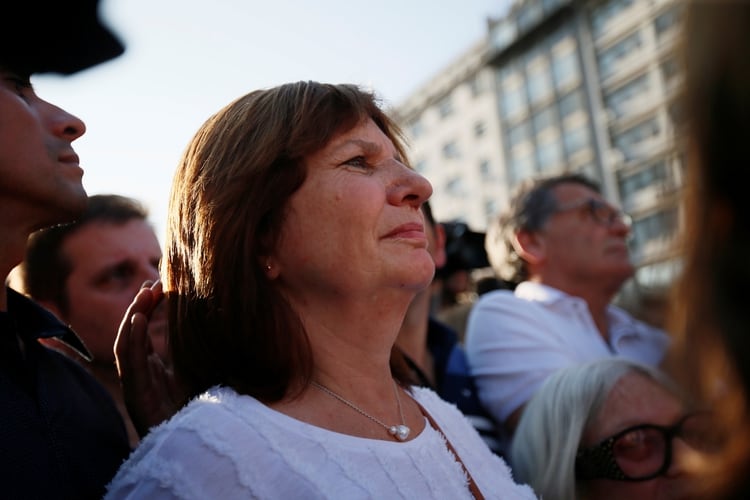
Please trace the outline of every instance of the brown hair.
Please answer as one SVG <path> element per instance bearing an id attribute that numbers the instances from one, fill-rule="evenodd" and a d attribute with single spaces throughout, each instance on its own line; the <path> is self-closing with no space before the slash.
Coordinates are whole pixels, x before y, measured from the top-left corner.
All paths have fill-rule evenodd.
<path id="1" fill-rule="evenodd" d="M 686 220 L 684 266 L 681 281 L 676 288 L 671 328 L 677 338 L 670 362 L 671 370 L 697 395 L 714 409 L 727 438 L 722 452 L 706 462 L 702 480 L 710 489 L 708 497 L 730 494 L 743 495 L 750 491 L 750 480 L 746 473 L 750 464 L 750 420 L 748 412 L 748 392 L 750 385 L 750 322 L 748 318 L 746 294 L 750 276 L 750 204 L 747 200 L 747 183 L 740 180 L 748 167 L 748 139 L 750 128 L 750 4 L 742 1 L 693 1 L 688 7 L 683 39 L 683 60 L 686 72 L 684 101 L 688 130 L 688 171 L 685 202 Z"/>
<path id="2" fill-rule="evenodd" d="M 225 107 L 202 125 L 185 152 L 173 181 L 166 241 L 164 286 L 168 299 L 172 355 L 177 373 L 191 397 L 214 385 L 222 384 L 266 402 L 277 401 L 309 382 L 314 362 L 307 337 L 300 319 L 265 272 L 265 259 L 277 246 L 289 198 L 303 183 L 306 176 L 305 158 L 326 146 L 332 138 L 355 127 L 364 119 L 370 118 L 394 144 L 401 157 L 406 158 L 400 130 L 381 110 L 374 95 L 355 86 L 300 82 L 249 93 Z"/>

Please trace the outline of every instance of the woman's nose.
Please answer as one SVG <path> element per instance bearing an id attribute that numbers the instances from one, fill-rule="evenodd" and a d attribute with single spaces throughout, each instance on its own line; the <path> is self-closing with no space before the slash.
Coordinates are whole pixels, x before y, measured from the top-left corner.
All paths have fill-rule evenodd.
<path id="1" fill-rule="evenodd" d="M 432 186 L 428 180 L 414 170 L 404 165 L 399 162 L 398 167 L 399 172 L 392 184 L 389 191 L 389 196 L 391 202 L 395 204 L 402 204 L 406 203 L 418 208 L 431 196 L 433 190 Z"/>

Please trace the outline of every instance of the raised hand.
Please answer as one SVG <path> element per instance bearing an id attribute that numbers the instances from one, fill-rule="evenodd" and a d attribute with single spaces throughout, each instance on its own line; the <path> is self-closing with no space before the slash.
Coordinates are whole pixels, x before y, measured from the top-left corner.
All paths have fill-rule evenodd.
<path id="1" fill-rule="evenodd" d="M 179 388 L 173 373 L 166 363 L 154 350 L 151 338 L 148 333 L 148 324 L 154 310 L 163 299 L 161 281 L 145 283 L 127 310 L 119 329 L 114 348 L 117 367 L 123 391 L 124 400 L 133 423 L 139 435 L 143 437 L 150 428 L 171 417 L 183 404 L 183 393 Z"/>

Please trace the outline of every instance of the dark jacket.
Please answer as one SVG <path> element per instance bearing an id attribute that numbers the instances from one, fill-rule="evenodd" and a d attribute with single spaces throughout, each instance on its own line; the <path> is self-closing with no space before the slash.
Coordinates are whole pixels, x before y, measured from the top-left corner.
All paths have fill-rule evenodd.
<path id="1" fill-rule="evenodd" d="M 8 289 L 8 311 L 0 313 L 0 410 L 2 417 L 0 424 L 0 497 L 7 499 L 78 499 L 101 498 L 106 486 L 130 451 L 124 424 L 109 394 L 87 371 L 66 356 L 39 343 L 40 338 L 58 337 L 85 356 L 90 357 L 84 346 L 71 330 L 57 320 L 54 315 L 20 294 Z"/>

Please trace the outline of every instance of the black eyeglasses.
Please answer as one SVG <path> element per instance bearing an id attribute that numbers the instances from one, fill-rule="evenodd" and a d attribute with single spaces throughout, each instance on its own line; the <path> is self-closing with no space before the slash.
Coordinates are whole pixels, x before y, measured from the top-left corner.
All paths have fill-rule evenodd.
<path id="1" fill-rule="evenodd" d="M 709 414 L 705 412 L 687 414 L 676 425 L 668 427 L 646 424 L 630 427 L 602 441 L 597 445 L 579 450 L 576 456 L 575 469 L 576 480 L 607 479 L 626 481 L 645 481 L 664 474 L 669 468 L 672 462 L 672 443 L 674 438 L 678 436 L 694 449 L 699 450 L 707 449 L 710 432 L 710 421 Z"/>
<path id="2" fill-rule="evenodd" d="M 561 205 L 555 208 L 554 213 L 558 213 L 576 210 L 585 210 L 595 222 L 604 226 L 609 227 L 613 225 L 616 221 L 620 221 L 627 226 L 630 227 L 632 223 L 631 217 L 620 210 L 613 207 L 607 203 L 597 199 L 592 198 L 588 198 L 583 200 L 579 200 L 566 205 Z"/>

